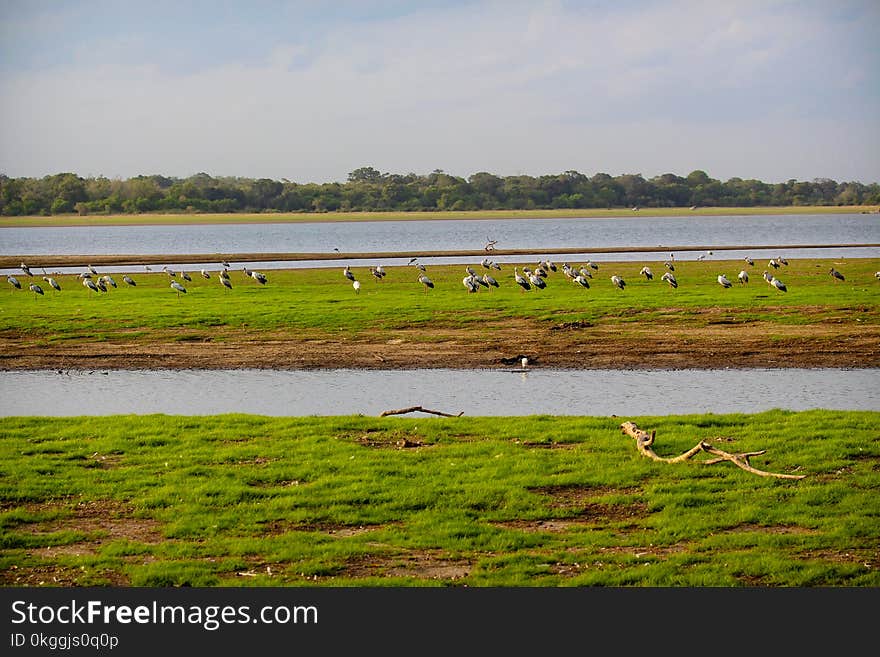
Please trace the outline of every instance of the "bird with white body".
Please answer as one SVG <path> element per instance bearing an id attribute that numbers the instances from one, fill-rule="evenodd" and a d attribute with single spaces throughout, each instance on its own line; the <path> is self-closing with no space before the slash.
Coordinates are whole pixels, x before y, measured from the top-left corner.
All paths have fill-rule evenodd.
<path id="1" fill-rule="evenodd" d="M 125 274 L 122 278 L 123 282 L 124 282 L 128 285 L 133 287 L 137 285 L 135 281 L 129 276 Z"/>
<path id="2" fill-rule="evenodd" d="M 624 290 L 626 285 L 625 280 L 617 275 L 612 275 L 610 278 L 611 282 L 619 289 Z"/>
<path id="3" fill-rule="evenodd" d="M 353 288 L 356 294 L 359 294 L 360 288 L 361 286 L 360 281 L 356 280 L 355 279 L 352 283 Z"/>
<path id="4" fill-rule="evenodd" d="M 514 278 L 517 285 L 521 287 L 522 293 L 531 289 L 531 285 L 526 278 L 519 274 L 518 267 L 514 267 Z"/>
<path id="5" fill-rule="evenodd" d="M 731 281 L 723 274 L 719 274 L 717 277 L 717 282 L 724 288 L 728 288 L 732 287 Z"/>
<path id="6" fill-rule="evenodd" d="M 747 284 L 749 281 L 749 276 L 747 272 L 745 270 L 741 270 L 738 275 L 737 277 L 738 281 L 742 284 Z"/>
<path id="7" fill-rule="evenodd" d="M 182 293 L 186 294 L 187 292 L 186 288 L 176 281 L 171 281 L 170 287 L 176 291 L 179 299 L 180 294 Z"/>
<path id="8" fill-rule="evenodd" d="M 59 283 L 53 277 L 49 276 L 43 276 L 42 278 L 54 289 L 57 291 L 61 291 L 61 287 Z"/>
<path id="9" fill-rule="evenodd" d="M 665 281 L 673 288 L 677 288 L 678 284 L 676 278 L 671 272 L 667 271 L 661 276 L 661 280 Z"/>
<path id="10" fill-rule="evenodd" d="M 425 274 L 421 274 L 418 278 L 418 282 L 419 282 L 423 285 L 425 294 L 427 294 L 429 289 L 433 289 L 434 285 L 433 281 Z"/>
<path id="11" fill-rule="evenodd" d="M 648 280 L 653 280 L 653 273 L 649 266 L 645 266 L 639 271 L 640 275 L 644 275 L 647 281 Z"/>
<path id="12" fill-rule="evenodd" d="M 28 288 L 37 295 L 41 295 L 40 296 L 44 295 L 44 291 L 43 290 L 39 285 L 35 283 L 31 283 Z M 36 299 L 36 295 L 34 298 Z"/>

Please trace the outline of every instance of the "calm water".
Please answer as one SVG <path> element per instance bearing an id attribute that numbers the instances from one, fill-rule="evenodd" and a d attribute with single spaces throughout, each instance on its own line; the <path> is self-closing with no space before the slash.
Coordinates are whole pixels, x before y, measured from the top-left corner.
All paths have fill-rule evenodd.
<path id="1" fill-rule="evenodd" d="M 378 415 L 385 410 L 417 406 L 465 416 L 513 416 L 540 414 L 609 416 L 752 412 L 777 408 L 791 410 L 823 409 L 880 411 L 880 369 L 620 370 L 462 370 L 428 369 L 407 371 L 353 370 L 282 371 L 254 370 L 64 371 L 22 371 L 0 372 L 0 414 L 65 416 L 157 413 L 195 415 L 237 412 L 276 416 Z"/>
<path id="2" fill-rule="evenodd" d="M 590 248 L 658 247 L 656 259 L 668 255 L 663 245 L 693 246 L 880 243 L 880 214 L 844 214 L 840 215 L 719 216 L 643 217 L 548 219 L 453 220 L 228 225 L 76 227 L 60 228 L 0 228 L 0 253 L 7 255 L 54 254 L 64 255 L 222 253 L 334 253 L 334 248 L 345 253 L 481 250 L 489 239 L 497 241 L 496 249 L 543 249 L 584 247 L 583 256 L 598 260 L 653 259 L 644 253 L 590 255 Z M 790 257 L 879 257 L 880 248 L 816 250 L 778 254 Z M 261 267 L 338 266 L 335 261 L 254 264 Z M 765 257 L 758 252 L 720 251 L 715 258 L 738 259 L 746 255 Z M 699 252 L 675 253 L 680 260 L 693 259 Z M 457 262 L 462 259 L 448 258 L 442 262 Z"/>

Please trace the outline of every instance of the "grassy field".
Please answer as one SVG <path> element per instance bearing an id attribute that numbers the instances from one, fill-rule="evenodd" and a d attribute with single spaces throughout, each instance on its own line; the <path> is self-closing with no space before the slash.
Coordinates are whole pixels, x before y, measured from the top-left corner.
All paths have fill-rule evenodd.
<path id="1" fill-rule="evenodd" d="M 47 341 L 143 340 L 150 336 L 173 340 L 222 340 L 227 331 L 246 331 L 250 339 L 259 340 L 262 334 L 282 332 L 338 339 L 367 334 L 392 337 L 395 331 L 425 328 L 434 331 L 466 329 L 486 332 L 519 318 L 555 325 L 574 322 L 589 324 L 648 325 L 654 320 L 703 326 L 725 314 L 743 322 L 764 321 L 782 325 L 815 322 L 877 324 L 880 283 L 873 273 L 880 268 L 879 259 L 794 260 L 774 273 L 788 285 L 786 294 L 769 286 L 760 276 L 767 262 L 756 262 L 753 268 L 740 261 L 692 261 L 676 263 L 677 290 L 658 279 L 665 270 L 661 262 L 600 263 L 588 290 L 574 284 L 558 271 L 547 276 L 547 289 L 524 292 L 513 282 L 513 266 L 504 264 L 502 271 L 491 271 L 501 285 L 470 295 L 463 286 L 464 265 L 431 266 L 427 272 L 436 285 L 426 294 L 414 267 L 391 267 L 380 282 L 365 267 L 352 269 L 363 285 L 357 295 L 339 268 L 267 270 L 268 284 L 260 285 L 240 271 L 231 271 L 232 291 L 218 284 L 216 268 L 208 281 L 193 270 L 191 282 L 182 281 L 188 293 L 178 295 L 169 285 L 170 278 L 165 273 L 133 274 L 138 286 L 129 288 L 118 274 L 113 275 L 118 287 L 99 294 L 85 288 L 74 275 L 56 276 L 63 290 L 58 293 L 39 277 L 18 276 L 22 290 L 10 288 L 0 294 L 0 334 L 21 333 Z M 609 279 L 616 273 L 628 282 L 625 290 L 616 289 Z M 30 280 L 41 283 L 45 294 L 39 297 L 27 289 Z M 747 286 L 736 283 L 737 273 L 745 267 L 751 278 Z M 645 263 L 653 267 L 654 280 L 648 281 L 638 272 Z M 735 285 L 724 290 L 715 279 L 723 272 Z M 837 281 L 828 274 L 832 266 L 845 274 L 846 282 Z"/>
<path id="2" fill-rule="evenodd" d="M 568 218 L 632 216 L 636 212 L 629 208 L 608 209 L 508 210 L 416 212 L 333 212 L 311 213 L 247 213 L 100 215 L 87 216 L 71 215 L 10 217 L 0 217 L 0 227 L 72 226 L 77 225 L 105 226 L 110 225 L 261 223 L 323 222 L 340 221 L 388 221 L 462 219 Z M 640 216 L 738 215 L 827 214 L 878 212 L 877 206 L 768 206 L 764 207 L 701 207 L 694 210 L 687 208 L 643 208 L 637 211 Z"/>
<path id="3" fill-rule="evenodd" d="M 614 417 L 431 418 L 391 417 L 270 418 L 244 415 L 47 418 L 15 417 L 0 419 L 2 494 L 0 571 L 4 585 L 95 586 L 653 586 L 880 586 L 880 412 L 772 411 L 753 415 L 706 415 L 627 418 L 658 432 L 654 449 L 662 456 L 675 456 L 705 440 L 728 452 L 768 451 L 751 459 L 755 467 L 772 472 L 805 475 L 800 481 L 757 476 L 727 463 L 657 463 L 640 455 Z"/>

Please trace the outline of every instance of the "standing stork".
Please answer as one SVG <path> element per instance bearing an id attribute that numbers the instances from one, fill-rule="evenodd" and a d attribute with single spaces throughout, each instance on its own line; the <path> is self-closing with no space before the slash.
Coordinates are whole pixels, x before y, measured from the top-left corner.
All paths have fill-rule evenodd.
<path id="1" fill-rule="evenodd" d="M 90 264 L 89 265 L 88 263 L 87 268 L 91 274 L 97 276 L 98 274 L 97 270 Z"/>
<path id="2" fill-rule="evenodd" d="M 227 273 L 224 277 L 222 274 L 218 276 L 218 281 L 219 279 L 220 284 L 224 286 L 224 291 L 232 289 L 232 285 L 229 277 Z"/>
<path id="3" fill-rule="evenodd" d="M 672 272 L 667 271 L 661 276 L 661 280 L 665 281 L 673 288 L 677 288 L 678 284 L 676 279 Z"/>
<path id="4" fill-rule="evenodd" d="M 665 261 L 664 264 L 667 270 L 672 271 L 676 270 L 673 263 L 670 259 L 670 261 Z"/>
<path id="5" fill-rule="evenodd" d="M 182 278 L 190 283 L 192 280 L 190 276 L 186 271 L 181 269 L 180 273 Z"/>
<path id="6" fill-rule="evenodd" d="M 349 281 L 354 282 L 356 278 L 353 272 L 351 272 L 349 264 L 348 266 L 347 264 L 343 270 L 343 274 Z"/>
<path id="7" fill-rule="evenodd" d="M 44 291 L 43 290 L 39 285 L 35 283 L 31 283 L 29 286 L 30 290 L 35 293 L 34 299 L 36 299 L 36 295 L 40 295 L 40 296 L 44 295 Z"/>
<path id="8" fill-rule="evenodd" d="M 361 286 L 360 281 L 356 280 L 355 279 L 352 283 L 353 288 L 356 294 L 359 294 L 360 288 Z"/>
<path id="9" fill-rule="evenodd" d="M 770 284 L 778 290 L 782 292 L 787 292 L 787 288 L 785 284 L 774 276 L 771 279 Z"/>
<path id="10" fill-rule="evenodd" d="M 28 276 L 33 276 L 33 274 L 30 270 L 29 266 L 25 263 L 21 261 L 20 266 L 21 270 Z"/>
<path id="11" fill-rule="evenodd" d="M 462 284 L 465 286 L 469 293 L 477 293 L 479 286 L 476 281 L 476 277 L 470 274 L 462 279 Z"/>
<path id="12" fill-rule="evenodd" d="M 544 279 L 541 275 L 536 272 L 531 272 L 529 275 L 529 280 L 532 285 L 537 289 L 545 289 L 547 285 Z M 546 272 L 544 275 L 546 276 Z"/>
<path id="13" fill-rule="evenodd" d="M 177 292 L 177 296 L 179 299 L 181 293 L 187 294 L 187 289 L 175 280 L 171 282 L 170 287 Z"/>
<path id="14" fill-rule="evenodd" d="M 211 277 L 210 273 L 204 269 L 201 269 L 200 272 L 202 277 L 206 279 L 210 279 Z"/>
<path id="15" fill-rule="evenodd" d="M 265 285 L 267 282 L 267 278 L 262 272 L 253 271 L 249 274 L 252 278 L 262 285 Z"/>
<path id="16" fill-rule="evenodd" d="M 737 276 L 738 280 L 741 284 L 747 284 L 749 281 L 749 277 L 748 273 L 744 270 L 741 270 Z"/>
<path id="17" fill-rule="evenodd" d="M 516 284 L 520 286 L 523 292 L 527 291 L 531 289 L 531 285 L 527 279 L 518 273 L 518 267 L 514 267 L 514 277 Z"/>
<path id="18" fill-rule="evenodd" d="M 481 280 L 486 287 L 490 286 L 498 288 L 500 286 L 497 280 L 493 277 L 487 273 L 484 273 Z"/>
<path id="19" fill-rule="evenodd" d="M 110 284 L 113 288 L 117 288 L 117 284 L 113 278 L 109 275 L 105 275 L 101 277 L 101 279 L 105 284 Z"/>
<path id="20" fill-rule="evenodd" d="M 613 275 L 609 278 L 615 286 L 620 289 L 624 290 L 626 285 L 625 281 L 617 275 Z"/>
<path id="21" fill-rule="evenodd" d="M 841 281 L 845 281 L 845 278 L 843 274 L 838 271 L 833 267 L 831 267 L 829 273 L 832 277 L 836 279 Z"/>
<path id="22" fill-rule="evenodd" d="M 751 266 L 754 266 L 754 260 L 751 258 L 747 256 L 744 259 L 747 264 Z"/>
<path id="23" fill-rule="evenodd" d="M 585 288 L 589 288 L 590 286 L 587 278 L 579 274 L 573 278 L 572 281 L 577 284 Z"/>
<path id="24" fill-rule="evenodd" d="M 82 283 L 86 288 L 91 290 L 97 293 L 100 293 L 100 290 L 94 281 L 89 277 L 82 277 Z"/>
<path id="25" fill-rule="evenodd" d="M 774 269 L 778 269 L 780 265 L 778 261 L 774 259 L 770 259 L 767 264 Z"/>
<path id="26" fill-rule="evenodd" d="M 647 281 L 648 280 L 653 280 L 653 273 L 649 267 L 648 266 L 644 266 L 640 271 L 640 275 L 644 275 Z"/>
<path id="27" fill-rule="evenodd" d="M 425 274 L 420 274 L 418 280 L 424 287 L 424 291 L 427 295 L 429 288 L 433 289 L 434 285 L 433 281 Z"/>
<path id="28" fill-rule="evenodd" d="M 54 289 L 57 291 L 61 291 L 61 287 L 59 283 L 53 277 L 49 276 L 43 276 L 42 278 Z"/>
<path id="29" fill-rule="evenodd" d="M 732 287 L 731 281 L 727 278 L 725 274 L 719 274 L 717 277 L 717 281 L 724 289 Z"/>
<path id="30" fill-rule="evenodd" d="M 122 279 L 126 284 L 133 287 L 136 286 L 136 282 L 129 276 L 125 274 L 122 278 Z"/>

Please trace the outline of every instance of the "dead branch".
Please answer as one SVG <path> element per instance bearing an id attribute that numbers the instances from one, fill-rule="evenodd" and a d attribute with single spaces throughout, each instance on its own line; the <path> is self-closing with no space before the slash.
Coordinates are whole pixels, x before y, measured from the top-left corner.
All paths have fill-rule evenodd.
<path id="1" fill-rule="evenodd" d="M 728 461 L 747 471 L 760 476 L 790 479 L 802 479 L 807 475 L 795 475 L 763 471 L 753 467 L 749 461 L 749 457 L 764 454 L 767 450 L 734 454 L 729 453 L 714 447 L 705 441 L 701 441 L 694 447 L 679 456 L 667 458 L 657 455 L 652 448 L 656 433 L 655 430 L 649 433 L 641 429 L 634 422 L 628 421 L 620 425 L 622 432 L 636 440 L 637 448 L 641 454 L 656 461 L 667 463 L 678 463 L 689 459 L 701 452 L 706 452 L 719 458 L 707 459 L 698 462 L 707 465 Z"/>
<path id="2" fill-rule="evenodd" d="M 414 406 L 401 409 L 383 411 L 379 416 L 382 417 L 393 415 L 404 414 L 414 412 L 420 412 L 432 414 L 445 417 L 458 417 L 463 415 L 463 411 L 457 414 L 451 414 L 435 410 L 427 409 L 421 406 Z"/>

